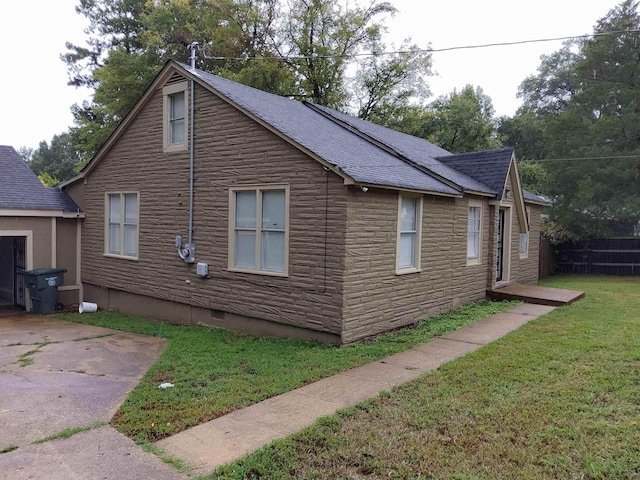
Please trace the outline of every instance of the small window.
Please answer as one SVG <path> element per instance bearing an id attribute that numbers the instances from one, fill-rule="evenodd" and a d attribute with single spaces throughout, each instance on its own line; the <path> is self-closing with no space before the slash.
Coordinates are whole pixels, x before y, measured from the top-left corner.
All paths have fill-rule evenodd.
<path id="1" fill-rule="evenodd" d="M 188 82 L 181 82 L 163 87 L 163 122 L 164 150 L 168 152 L 175 151 L 187 150 L 188 120 Z"/>
<path id="2" fill-rule="evenodd" d="M 138 245 L 139 205 L 137 193 L 117 193 L 115 194 L 107 194 L 107 214 L 106 212 L 107 225 L 105 254 L 129 258 L 138 258 Z"/>
<path id="3" fill-rule="evenodd" d="M 521 257 L 527 256 L 528 252 L 529 238 L 529 234 L 528 232 L 526 233 L 520 233 L 519 240 L 519 252 Z"/>
<path id="4" fill-rule="evenodd" d="M 288 188 L 280 186 L 267 187 L 230 189 L 230 238 L 229 269 L 233 270 L 275 275 L 287 275 L 288 265 Z"/>
<path id="5" fill-rule="evenodd" d="M 168 141 L 169 145 L 185 144 L 185 92 L 179 92 L 169 96 L 169 126 L 168 124 L 169 132 L 168 131 L 169 137 Z"/>
<path id="6" fill-rule="evenodd" d="M 476 265 L 481 263 L 481 241 L 482 207 L 479 202 L 470 202 L 468 210 L 467 241 L 467 265 Z"/>
<path id="7" fill-rule="evenodd" d="M 420 271 L 421 230 L 422 226 L 422 197 L 399 195 L 397 244 L 396 267 L 396 273 L 408 273 Z"/>
<path id="8" fill-rule="evenodd" d="M 520 258 L 528 258 L 529 242 L 529 228 L 530 208 L 526 206 L 526 224 L 527 232 L 521 232 L 519 236 L 519 250 Z"/>

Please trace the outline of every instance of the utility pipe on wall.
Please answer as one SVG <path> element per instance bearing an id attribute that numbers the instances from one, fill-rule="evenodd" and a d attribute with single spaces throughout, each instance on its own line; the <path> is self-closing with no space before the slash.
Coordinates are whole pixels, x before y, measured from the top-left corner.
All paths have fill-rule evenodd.
<path id="1" fill-rule="evenodd" d="M 189 130 L 189 194 L 188 221 L 188 238 L 187 243 L 183 245 L 181 236 L 176 236 L 176 246 L 180 258 L 187 263 L 195 263 L 195 246 L 193 243 L 193 219 L 194 197 L 194 159 L 195 153 L 194 128 L 195 122 L 194 118 L 195 112 L 195 83 L 192 78 L 190 81 L 190 93 L 189 97 L 190 103 L 190 109 L 188 126 Z M 198 42 L 194 42 L 188 47 L 190 51 L 191 68 L 195 70 L 196 53 L 198 49 Z"/>
<path id="2" fill-rule="evenodd" d="M 189 123 L 190 149 L 190 170 L 189 193 L 189 208 L 188 243 L 192 245 L 193 223 L 193 211 L 194 189 L 194 124 L 195 98 L 195 83 L 192 78 L 190 81 L 190 119 Z M 191 68 L 195 70 L 196 54 L 199 45 L 198 42 L 194 42 L 189 46 L 190 52 Z"/>

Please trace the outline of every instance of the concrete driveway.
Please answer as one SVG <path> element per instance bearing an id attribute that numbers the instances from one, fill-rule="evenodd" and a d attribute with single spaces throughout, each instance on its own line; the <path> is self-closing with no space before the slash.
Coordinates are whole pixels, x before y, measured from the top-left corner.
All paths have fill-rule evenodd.
<path id="1" fill-rule="evenodd" d="M 19 315 L 0 319 L 0 451 L 19 447 L 0 455 L 0 471 L 5 479 L 91 479 L 132 479 L 139 478 L 172 479 L 185 478 L 154 455 L 146 453 L 131 440 L 107 425 L 65 439 L 53 440 L 34 445 L 34 441 L 56 434 L 67 428 L 83 427 L 100 422 L 108 422 L 126 397 L 127 392 L 134 388 L 147 369 L 159 358 L 167 342 L 161 339 L 57 320 L 42 316 Z"/>

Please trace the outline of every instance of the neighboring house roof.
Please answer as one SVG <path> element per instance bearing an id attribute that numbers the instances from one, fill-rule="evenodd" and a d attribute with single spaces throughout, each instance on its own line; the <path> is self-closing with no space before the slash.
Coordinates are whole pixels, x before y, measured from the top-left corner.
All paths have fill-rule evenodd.
<path id="1" fill-rule="evenodd" d="M 457 196 L 469 193 L 501 199 L 513 159 L 513 148 L 459 155 L 455 155 L 423 139 L 405 134 L 328 108 L 275 95 L 208 73 L 174 61 L 168 61 L 163 70 L 103 147 L 78 175 L 61 184 L 67 186 L 86 176 L 102 158 L 156 88 L 169 79 L 175 71 L 188 78 L 192 79 L 298 148 L 302 150 L 344 178 L 346 184 L 412 190 L 442 195 Z"/>
<path id="2" fill-rule="evenodd" d="M 531 203 L 540 205 L 545 206 L 551 206 L 551 201 L 544 197 L 534 194 L 530 192 L 523 188 L 523 193 L 524 199 L 526 203 Z"/>
<path id="3" fill-rule="evenodd" d="M 13 147 L 0 145 L 0 210 L 52 210 L 66 212 L 78 212 L 79 208 L 67 194 L 57 188 L 48 188 L 44 186 L 30 168 L 26 162 L 16 151 Z"/>

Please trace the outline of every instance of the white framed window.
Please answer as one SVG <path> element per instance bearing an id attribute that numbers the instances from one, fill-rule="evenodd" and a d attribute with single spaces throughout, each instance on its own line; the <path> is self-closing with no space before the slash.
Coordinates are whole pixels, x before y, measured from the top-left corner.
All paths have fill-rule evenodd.
<path id="1" fill-rule="evenodd" d="M 285 185 L 237 187 L 230 189 L 229 249 L 228 270 L 279 276 L 288 276 L 289 204 L 289 187 Z"/>
<path id="2" fill-rule="evenodd" d="M 188 82 L 181 82 L 163 87 L 163 123 L 164 151 L 178 151 L 187 149 L 188 121 Z"/>
<path id="3" fill-rule="evenodd" d="M 477 201 L 469 201 L 467 227 L 467 265 L 476 265 L 481 264 L 482 249 L 482 203 Z"/>
<path id="4" fill-rule="evenodd" d="M 526 222 L 527 232 L 521 232 L 519 236 L 519 254 L 520 258 L 527 258 L 529 249 L 529 228 L 530 208 L 526 206 Z"/>
<path id="5" fill-rule="evenodd" d="M 105 224 L 105 255 L 134 259 L 138 259 L 139 217 L 139 194 L 136 192 L 128 192 L 124 193 L 106 193 Z"/>
<path id="6" fill-rule="evenodd" d="M 421 241 L 422 219 L 422 197 L 400 194 L 398 201 L 396 269 L 396 274 L 419 272 L 421 268 Z"/>

